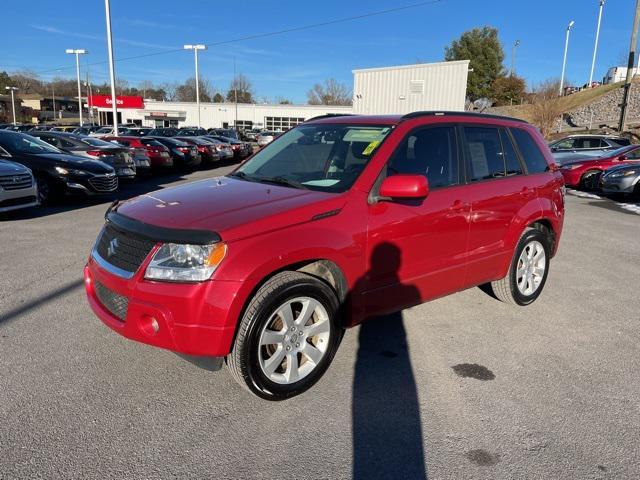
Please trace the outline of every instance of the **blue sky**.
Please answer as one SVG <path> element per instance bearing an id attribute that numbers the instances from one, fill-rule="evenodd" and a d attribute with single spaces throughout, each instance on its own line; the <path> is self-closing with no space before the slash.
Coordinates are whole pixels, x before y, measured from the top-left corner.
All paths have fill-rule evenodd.
<path id="1" fill-rule="evenodd" d="M 352 85 L 351 69 L 442 60 L 445 46 L 467 29 L 485 25 L 497 27 L 506 52 L 505 67 L 509 68 L 511 47 L 516 38 L 521 41 L 516 60 L 516 70 L 529 84 L 560 75 L 566 25 L 570 19 L 576 21 L 571 37 L 567 66 L 567 79 L 578 85 L 588 81 L 597 20 L 598 0 L 442 0 L 436 3 L 392 13 L 326 26 L 212 47 L 200 56 L 201 73 L 220 89 L 226 89 L 233 75 L 234 57 L 239 71 L 250 77 L 258 98 L 276 99 L 281 96 L 300 103 L 306 100 L 305 92 L 315 83 L 331 77 Z M 267 1 L 219 2 L 211 0 L 111 0 L 115 56 L 120 58 L 179 49 L 186 43 L 214 43 L 412 4 L 420 0 L 375 0 Z M 107 60 L 103 0 L 31 0 L 26 2 L 10 2 L 2 11 L 13 21 L 5 21 L 0 32 L 0 70 L 12 71 L 27 68 L 41 73 L 42 78 L 75 75 L 73 58 L 63 52 L 67 48 L 85 48 L 91 53 L 82 60 L 93 63 Z M 608 67 L 620 63 L 628 48 L 635 1 L 631 0 L 607 0 L 604 10 L 595 78 L 600 80 Z M 116 74 L 135 85 L 143 79 L 158 83 L 183 80 L 193 75 L 193 54 L 180 51 L 141 59 L 117 62 Z M 107 63 L 89 66 L 92 79 L 101 82 L 108 79 Z"/>

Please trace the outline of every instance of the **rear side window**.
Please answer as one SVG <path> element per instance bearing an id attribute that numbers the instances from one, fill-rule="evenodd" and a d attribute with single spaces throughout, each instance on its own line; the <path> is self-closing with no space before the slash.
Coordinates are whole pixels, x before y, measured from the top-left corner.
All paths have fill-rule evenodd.
<path id="1" fill-rule="evenodd" d="M 432 127 L 416 131 L 407 136 L 398 148 L 388 165 L 387 170 L 387 175 L 402 174 L 415 174 L 427 176 L 430 188 L 444 187 L 458 184 L 458 162 L 455 129 L 449 125 L 442 127 Z"/>
<path id="2" fill-rule="evenodd" d="M 469 161 L 468 167 L 469 180 L 476 181 L 502 177 L 506 176 L 504 154 L 498 128 L 490 127 L 464 127 L 467 150 L 467 154 Z"/>
<path id="3" fill-rule="evenodd" d="M 515 175 L 519 175 L 523 173 L 522 166 L 516 152 L 510 137 L 505 129 L 501 128 L 500 131 L 500 137 L 502 145 L 507 176 Z"/>
<path id="4" fill-rule="evenodd" d="M 528 173 L 541 173 L 549 170 L 549 166 L 543 154 L 537 144 L 528 132 L 524 130 L 512 127 L 511 132 L 514 138 L 524 161 L 527 167 Z"/>

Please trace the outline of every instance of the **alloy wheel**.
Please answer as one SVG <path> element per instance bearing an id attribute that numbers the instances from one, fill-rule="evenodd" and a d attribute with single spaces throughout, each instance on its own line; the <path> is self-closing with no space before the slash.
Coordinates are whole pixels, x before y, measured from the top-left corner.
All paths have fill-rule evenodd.
<path id="1" fill-rule="evenodd" d="M 516 281 L 517 287 L 522 295 L 529 296 L 535 293 L 539 287 L 544 277 L 546 266 L 546 254 L 543 246 L 538 240 L 533 240 L 525 245 L 518 260 L 516 272 Z"/>
<path id="2" fill-rule="evenodd" d="M 269 380 L 279 384 L 288 385 L 299 381 L 309 375 L 319 364 L 324 357 L 328 349 L 331 332 L 331 323 L 326 308 L 317 300 L 310 297 L 296 297 L 279 306 L 265 324 L 260 335 L 258 357 L 260 366 L 263 373 Z"/>

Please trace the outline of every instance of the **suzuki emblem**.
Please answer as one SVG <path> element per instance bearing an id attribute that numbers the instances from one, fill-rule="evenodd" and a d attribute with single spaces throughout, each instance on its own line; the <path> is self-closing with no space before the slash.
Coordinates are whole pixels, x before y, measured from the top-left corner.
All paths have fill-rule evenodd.
<path id="1" fill-rule="evenodd" d="M 109 258 L 115 255 L 118 247 L 118 240 L 117 238 L 113 238 L 109 243 L 109 245 L 107 249 L 107 255 Z"/>

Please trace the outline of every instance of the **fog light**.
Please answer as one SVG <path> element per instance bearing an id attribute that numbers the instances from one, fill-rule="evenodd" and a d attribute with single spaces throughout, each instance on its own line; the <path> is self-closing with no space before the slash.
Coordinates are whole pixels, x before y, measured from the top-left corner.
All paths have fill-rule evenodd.
<path id="1" fill-rule="evenodd" d="M 146 315 L 142 317 L 140 324 L 140 328 L 146 335 L 152 336 L 158 333 L 160 329 L 160 326 L 158 322 L 154 317 Z"/>

